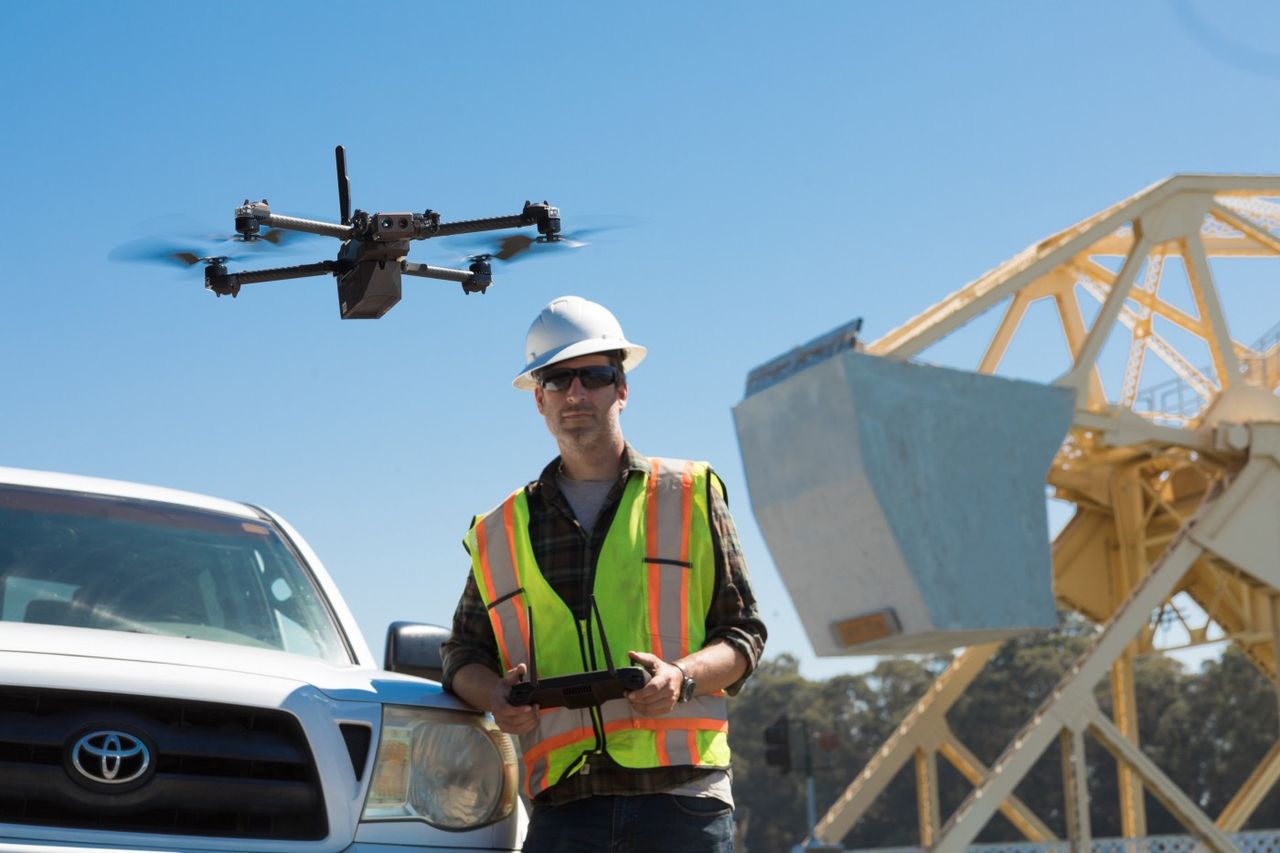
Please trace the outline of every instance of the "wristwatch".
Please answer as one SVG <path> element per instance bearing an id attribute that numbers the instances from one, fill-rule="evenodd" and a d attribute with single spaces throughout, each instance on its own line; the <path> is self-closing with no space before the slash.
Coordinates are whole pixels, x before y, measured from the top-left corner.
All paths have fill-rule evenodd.
<path id="1" fill-rule="evenodd" d="M 690 677 L 684 669 L 679 663 L 672 661 L 671 663 L 681 672 L 683 679 L 677 702 L 681 703 L 689 701 L 693 698 L 696 687 L 696 683 L 694 679 Z"/>

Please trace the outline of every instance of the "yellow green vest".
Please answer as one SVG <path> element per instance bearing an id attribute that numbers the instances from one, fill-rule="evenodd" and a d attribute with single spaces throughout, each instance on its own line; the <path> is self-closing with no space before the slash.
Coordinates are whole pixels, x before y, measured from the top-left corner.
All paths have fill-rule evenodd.
<path id="1" fill-rule="evenodd" d="M 627 651 L 645 651 L 672 662 L 702 647 L 716 577 L 707 489 L 722 488 L 706 463 L 653 458 L 645 476 L 630 476 L 597 560 L 593 590 L 616 666 L 628 666 Z M 466 540 L 475 580 L 489 613 L 504 670 L 529 661 L 529 608 L 536 628 L 537 674 L 542 678 L 607 668 L 596 626 L 578 620 L 543 577 L 533 553 L 526 495 L 522 488 L 493 510 L 476 518 Z M 537 729 L 522 738 L 525 795 L 532 797 L 582 768 L 589 753 L 606 752 L 622 766 L 634 768 L 687 765 L 721 768 L 729 766 L 726 702 L 722 692 L 677 704 L 671 713 L 658 717 L 636 716 L 626 699 L 610 700 L 598 708 L 541 710 Z"/>

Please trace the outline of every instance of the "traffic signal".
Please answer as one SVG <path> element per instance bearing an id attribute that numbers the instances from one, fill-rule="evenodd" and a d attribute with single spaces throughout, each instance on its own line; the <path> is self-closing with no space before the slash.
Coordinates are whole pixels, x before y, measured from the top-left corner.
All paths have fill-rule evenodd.
<path id="1" fill-rule="evenodd" d="M 785 713 L 772 724 L 765 728 L 764 733 L 766 763 L 771 766 L 779 767 L 783 773 L 789 772 L 791 768 L 790 739 L 789 721 Z"/>

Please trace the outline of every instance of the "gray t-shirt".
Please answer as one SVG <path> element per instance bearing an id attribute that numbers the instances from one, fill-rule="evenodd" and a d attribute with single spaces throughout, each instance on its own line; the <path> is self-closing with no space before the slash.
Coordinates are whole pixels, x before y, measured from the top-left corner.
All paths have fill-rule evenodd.
<path id="1" fill-rule="evenodd" d="M 617 479 L 601 480 L 579 480 L 570 478 L 562 472 L 557 475 L 557 483 L 582 528 L 588 532 L 592 532 L 605 500 Z"/>

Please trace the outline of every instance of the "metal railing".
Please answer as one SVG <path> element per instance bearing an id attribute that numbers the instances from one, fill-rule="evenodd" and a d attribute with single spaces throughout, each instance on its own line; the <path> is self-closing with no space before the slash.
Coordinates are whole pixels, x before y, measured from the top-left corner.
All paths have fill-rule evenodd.
<path id="1" fill-rule="evenodd" d="M 1158 835 L 1135 839 L 1111 838 L 1092 840 L 1090 849 L 1093 853 L 1190 853 L 1205 849 L 1199 840 L 1189 835 Z M 1071 844 L 1066 841 L 1044 843 L 1020 842 L 969 845 L 968 850 L 972 853 L 1071 853 Z M 1229 837 L 1236 848 L 1244 853 L 1280 853 L 1280 830 L 1260 830 L 1230 834 Z M 918 847 L 869 848 L 858 852 L 850 849 L 849 853 L 924 853 L 924 848 Z"/>
<path id="2" fill-rule="evenodd" d="M 1133 411 L 1159 424 L 1178 427 L 1185 426 L 1201 414 L 1209 401 L 1182 378 L 1174 378 L 1139 391 L 1134 402 Z M 1280 385 L 1280 324 L 1277 324 L 1260 337 L 1239 360 L 1240 377 L 1244 382 L 1273 391 Z M 1205 375 L 1211 375 L 1212 368 L 1206 367 L 1200 371 Z"/>

